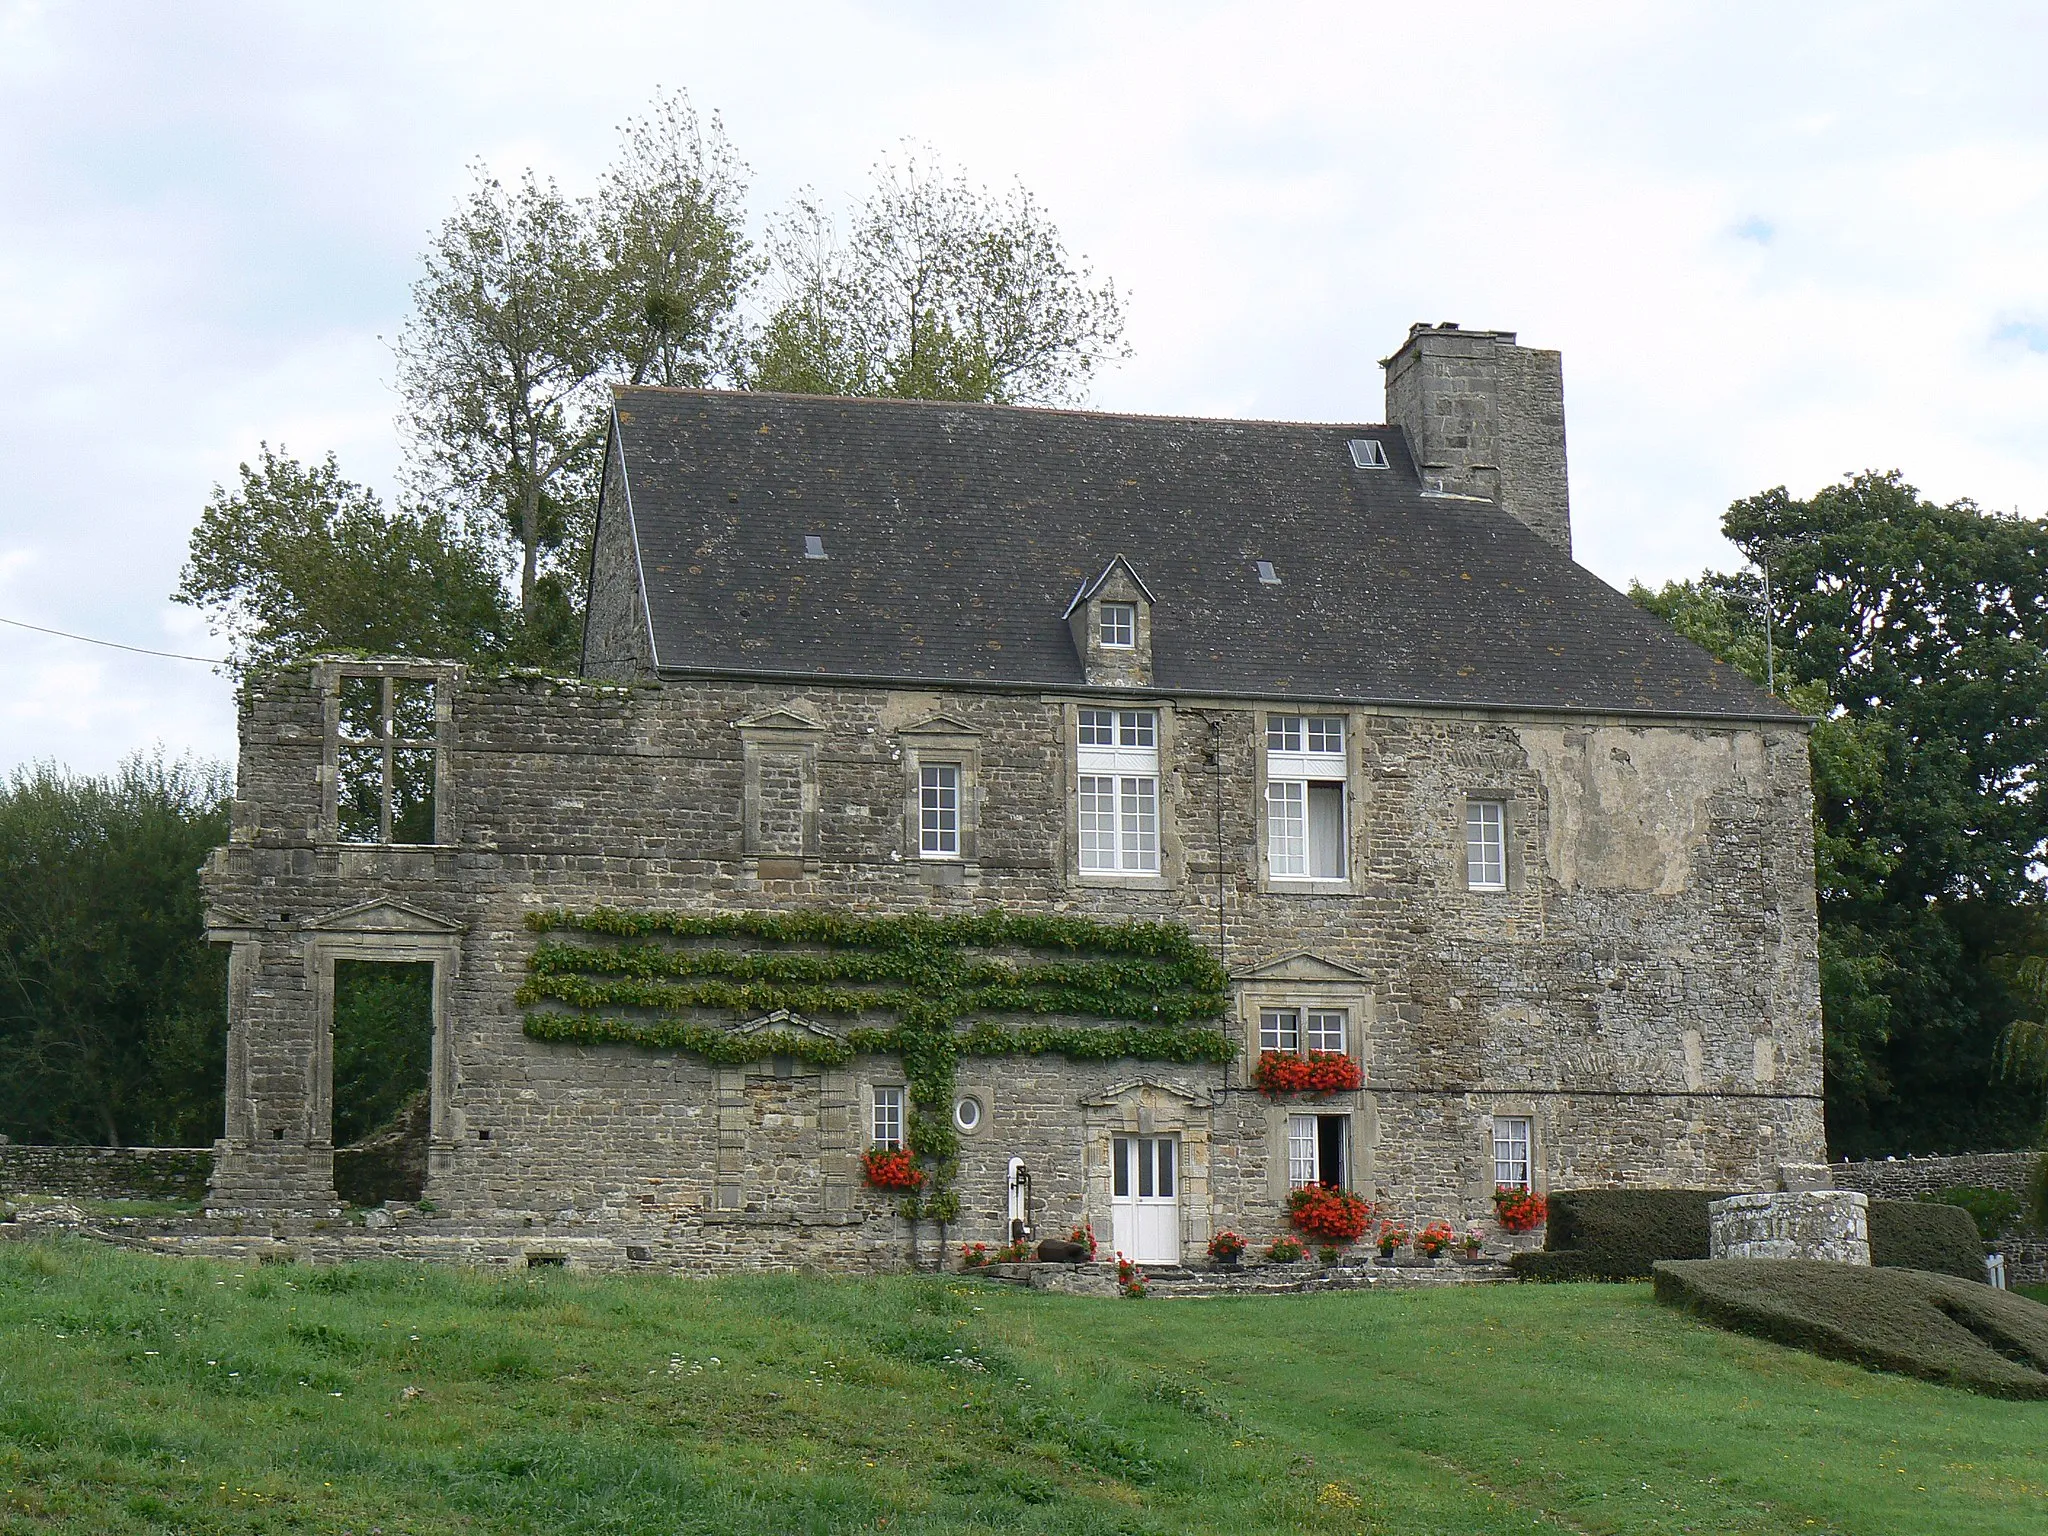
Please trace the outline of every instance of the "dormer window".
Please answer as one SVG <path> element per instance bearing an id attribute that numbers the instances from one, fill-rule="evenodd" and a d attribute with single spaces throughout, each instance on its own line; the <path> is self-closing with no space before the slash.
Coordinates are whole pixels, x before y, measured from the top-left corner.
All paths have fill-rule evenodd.
<path id="1" fill-rule="evenodd" d="M 1137 614 L 1136 605 L 1132 603 L 1104 602 L 1099 605 L 1098 640 L 1103 647 L 1111 649 L 1132 649 L 1136 646 Z"/>

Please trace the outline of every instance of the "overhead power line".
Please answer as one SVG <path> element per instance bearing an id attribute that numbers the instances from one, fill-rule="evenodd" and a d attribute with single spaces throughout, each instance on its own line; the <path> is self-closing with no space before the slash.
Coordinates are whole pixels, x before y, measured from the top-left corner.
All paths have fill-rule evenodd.
<path id="1" fill-rule="evenodd" d="M 0 624 L 89 644 L 160 658 L 183 660 L 217 666 L 233 665 L 228 659 L 204 657 L 151 649 L 73 633 L 0 616 Z"/>

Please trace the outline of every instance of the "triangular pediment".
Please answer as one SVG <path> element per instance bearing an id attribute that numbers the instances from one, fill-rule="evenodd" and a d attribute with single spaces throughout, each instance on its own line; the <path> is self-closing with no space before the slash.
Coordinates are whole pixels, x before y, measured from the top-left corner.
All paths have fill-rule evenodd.
<path id="1" fill-rule="evenodd" d="M 302 927 L 312 931 L 363 933 L 386 933 L 443 936 L 462 932 L 461 926 L 423 908 L 395 900 L 379 898 L 349 906 L 305 922 Z"/>
<path id="2" fill-rule="evenodd" d="M 1233 973 L 1233 980 L 1242 981 L 1256 980 L 1321 981 L 1357 984 L 1369 980 L 1364 972 L 1321 957 L 1309 951 L 1296 951 Z"/>
<path id="3" fill-rule="evenodd" d="M 1156 601 L 1149 588 L 1126 557 L 1120 554 L 1113 558 L 1098 576 L 1082 584 L 1061 617 L 1070 618 L 1076 610 L 1112 584 L 1112 580 L 1120 575 L 1135 589 L 1132 595 L 1142 597 L 1148 604 Z"/>
<path id="4" fill-rule="evenodd" d="M 1166 1095 L 1192 1105 L 1211 1105 L 1214 1101 L 1212 1095 L 1180 1083 L 1152 1077 L 1139 1077 L 1120 1081 L 1080 1101 L 1084 1108 L 1115 1108 L 1147 1092 Z"/>
<path id="5" fill-rule="evenodd" d="M 734 1027 L 733 1033 L 743 1037 L 772 1032 L 792 1033 L 836 1041 L 842 1038 L 838 1032 L 816 1023 L 786 1009 L 778 1009 L 768 1014 L 741 1022 Z"/>
<path id="6" fill-rule="evenodd" d="M 897 733 L 901 736 L 936 735 L 953 736 L 981 736 L 983 732 L 956 717 L 942 713 L 938 713 L 903 728 Z"/>
<path id="7" fill-rule="evenodd" d="M 744 717 L 734 723 L 741 730 L 773 730 L 821 732 L 825 729 L 821 722 L 793 706 L 784 705 Z"/>

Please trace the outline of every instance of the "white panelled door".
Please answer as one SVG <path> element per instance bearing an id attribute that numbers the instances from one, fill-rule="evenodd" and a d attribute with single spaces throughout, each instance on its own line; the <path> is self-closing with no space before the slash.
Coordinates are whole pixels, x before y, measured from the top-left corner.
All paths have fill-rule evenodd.
<path id="1" fill-rule="evenodd" d="M 1113 1139 L 1113 1249 L 1138 1263 L 1175 1264 L 1181 1260 L 1180 1216 L 1178 1198 L 1178 1138 L 1118 1136 Z"/>

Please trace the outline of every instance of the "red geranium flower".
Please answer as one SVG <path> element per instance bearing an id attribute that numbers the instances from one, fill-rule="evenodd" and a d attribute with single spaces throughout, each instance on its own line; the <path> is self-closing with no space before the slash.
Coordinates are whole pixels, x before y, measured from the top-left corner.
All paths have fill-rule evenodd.
<path id="1" fill-rule="evenodd" d="M 1289 1093 L 1328 1093 L 1360 1089 L 1363 1085 L 1362 1070 L 1354 1059 L 1341 1052 L 1312 1051 L 1305 1057 L 1274 1051 L 1262 1052 L 1253 1072 L 1253 1083 L 1259 1090 L 1270 1095 Z"/>

